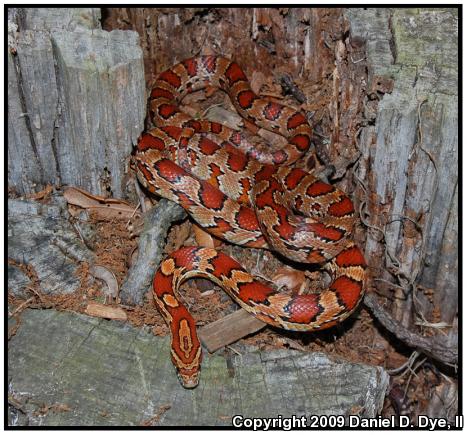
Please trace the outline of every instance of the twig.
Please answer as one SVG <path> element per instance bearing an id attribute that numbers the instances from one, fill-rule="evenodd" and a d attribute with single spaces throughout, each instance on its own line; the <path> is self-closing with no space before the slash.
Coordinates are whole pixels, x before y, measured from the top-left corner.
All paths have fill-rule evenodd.
<path id="1" fill-rule="evenodd" d="M 14 311 L 8 314 L 9 319 L 10 318 L 12 317 L 18 312 L 26 306 L 35 299 L 32 297 L 23 302 L 19 305 L 18 306 Z"/>
<path id="2" fill-rule="evenodd" d="M 389 375 L 392 376 L 396 375 L 409 366 L 411 366 L 421 353 L 418 351 L 413 351 L 409 358 L 400 366 L 396 368 L 386 370 Z M 402 377 L 405 373 L 405 370 L 402 375 Z"/>

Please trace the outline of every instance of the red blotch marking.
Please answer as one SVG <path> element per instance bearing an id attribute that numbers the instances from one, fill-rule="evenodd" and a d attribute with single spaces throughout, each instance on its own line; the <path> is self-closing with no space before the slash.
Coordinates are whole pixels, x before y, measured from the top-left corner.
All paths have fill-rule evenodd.
<path id="1" fill-rule="evenodd" d="M 309 137 L 305 135 L 297 135 L 290 138 L 289 142 L 295 145 L 297 149 L 298 149 L 303 152 L 307 150 L 310 146 L 311 141 Z"/>
<path id="2" fill-rule="evenodd" d="M 362 283 L 355 281 L 348 277 L 342 276 L 338 278 L 331 284 L 330 289 L 336 292 L 339 299 L 346 307 L 349 310 L 353 309 L 359 301 L 362 288 Z"/>
<path id="3" fill-rule="evenodd" d="M 158 138 L 146 133 L 144 133 L 139 139 L 137 147 L 139 151 L 144 151 L 148 149 L 151 149 L 164 150 L 165 146 L 165 145 L 164 141 L 159 138 Z"/>
<path id="4" fill-rule="evenodd" d="M 184 150 L 185 153 L 188 145 L 189 141 L 190 137 L 191 139 L 191 134 L 189 137 L 185 136 L 181 137 L 179 142 L 180 148 Z"/>
<path id="5" fill-rule="evenodd" d="M 158 127 L 163 131 L 167 134 L 167 135 L 173 139 L 178 141 L 179 140 L 183 130 L 181 127 L 171 126 L 164 126 L 162 127 Z"/>
<path id="6" fill-rule="evenodd" d="M 311 209 L 315 211 L 320 211 L 321 209 L 321 205 L 317 203 L 315 203 L 311 205 Z"/>
<path id="7" fill-rule="evenodd" d="M 287 124 L 287 129 L 293 129 L 303 124 L 307 124 L 307 122 L 306 117 L 302 114 L 297 112 L 288 119 Z"/>
<path id="8" fill-rule="evenodd" d="M 353 246 L 349 248 L 342 251 L 337 255 L 335 260 L 337 265 L 341 267 L 356 266 L 366 266 L 365 260 L 361 251 L 357 246 Z"/>
<path id="9" fill-rule="evenodd" d="M 184 267 L 188 269 L 188 270 L 192 270 L 198 267 L 197 255 L 196 255 L 200 248 L 195 246 L 191 246 L 189 247 L 185 247 L 178 250 L 174 252 L 170 255 L 170 258 L 174 259 L 175 267 Z"/>
<path id="10" fill-rule="evenodd" d="M 256 196 L 254 202 L 255 200 L 255 205 L 260 209 L 265 207 L 266 206 L 270 206 L 274 205 L 274 201 L 273 194 L 275 191 L 277 187 L 277 182 L 272 181 L 270 187 L 263 192 L 257 195 Z"/>
<path id="11" fill-rule="evenodd" d="M 229 81 L 231 85 L 240 80 L 244 81 L 248 80 L 247 79 L 244 73 L 238 64 L 234 62 L 232 62 L 227 69 L 225 73 L 225 75 Z"/>
<path id="12" fill-rule="evenodd" d="M 167 119 L 174 115 L 174 114 L 178 112 L 178 108 L 176 105 L 168 104 L 161 104 L 158 109 L 158 111 L 159 115 L 165 119 Z"/>
<path id="13" fill-rule="evenodd" d="M 198 68 L 196 58 L 191 58 L 183 61 L 182 63 L 187 71 L 188 75 L 192 77 L 196 75 L 197 73 Z"/>
<path id="14" fill-rule="evenodd" d="M 179 204 L 184 208 L 187 209 L 192 206 L 196 204 L 189 196 L 182 192 L 178 191 L 176 194 L 179 200 Z"/>
<path id="15" fill-rule="evenodd" d="M 178 88 L 181 84 L 181 78 L 175 73 L 171 70 L 168 70 L 163 72 L 159 75 L 158 80 L 161 80 L 166 82 L 172 86 L 176 88 Z"/>
<path id="16" fill-rule="evenodd" d="M 186 175 L 185 171 L 173 162 L 167 159 L 163 159 L 155 163 L 154 167 L 160 176 L 170 182 L 176 182 L 181 175 Z"/>
<path id="17" fill-rule="evenodd" d="M 197 132 L 199 132 L 202 130 L 202 126 L 200 122 L 195 120 L 190 120 L 183 124 L 187 127 L 192 128 Z"/>
<path id="18" fill-rule="evenodd" d="M 244 170 L 247 166 L 248 164 L 248 160 L 246 156 L 242 153 L 234 152 L 236 153 L 229 153 L 227 161 L 228 166 L 235 172 L 240 172 Z"/>
<path id="19" fill-rule="evenodd" d="M 238 225 L 243 229 L 252 231 L 259 230 L 259 224 L 256 216 L 253 210 L 247 207 L 242 206 L 236 216 Z"/>
<path id="20" fill-rule="evenodd" d="M 277 119 L 279 117 L 283 107 L 279 104 L 273 102 L 269 102 L 266 106 L 264 110 L 264 115 L 266 119 L 273 121 Z"/>
<path id="21" fill-rule="evenodd" d="M 298 168 L 295 168 L 286 176 L 285 181 L 285 185 L 290 189 L 294 189 L 307 174 L 306 172 Z"/>
<path id="22" fill-rule="evenodd" d="M 326 239 L 330 241 L 338 241 L 342 238 L 343 234 L 343 231 L 339 229 L 335 228 L 327 227 L 323 224 L 319 223 L 314 223 L 316 224 L 309 224 L 312 231 L 317 235 L 322 238 Z"/>
<path id="23" fill-rule="evenodd" d="M 270 165 L 264 165 L 262 169 L 255 175 L 255 178 L 257 182 L 264 180 L 270 180 L 271 177 L 275 170 L 274 166 Z"/>
<path id="24" fill-rule="evenodd" d="M 238 145 L 240 144 L 242 139 L 242 135 L 240 133 L 236 132 L 232 133 L 228 140 L 234 144 Z"/>
<path id="25" fill-rule="evenodd" d="M 162 273 L 160 268 L 156 273 L 154 277 L 153 284 L 153 290 L 156 295 L 160 298 L 162 298 L 164 294 L 168 293 L 173 294 L 172 287 L 172 279 L 173 275 L 171 274 L 167 276 Z"/>
<path id="26" fill-rule="evenodd" d="M 202 181 L 201 184 L 201 189 L 199 193 L 201 203 L 206 207 L 214 209 L 219 210 L 223 207 L 224 203 L 227 198 L 220 190 L 212 186 L 207 182 Z"/>
<path id="27" fill-rule="evenodd" d="M 212 141 L 207 138 L 203 137 L 200 142 L 199 145 L 200 150 L 203 154 L 208 155 L 212 155 L 220 149 L 220 145 L 219 147 L 215 142 Z"/>
<path id="28" fill-rule="evenodd" d="M 290 315 L 289 321 L 295 323 L 304 324 L 308 324 L 315 320 L 317 315 L 323 310 L 319 305 L 319 296 L 313 294 L 311 295 L 301 295 L 294 297 L 292 301 L 287 305 L 288 311 Z"/>
<path id="29" fill-rule="evenodd" d="M 318 196 L 332 192 L 334 189 L 334 187 L 328 184 L 318 180 L 310 185 L 307 189 L 307 194 L 311 196 Z"/>
<path id="30" fill-rule="evenodd" d="M 220 252 L 217 256 L 210 260 L 210 262 L 213 267 L 212 274 L 219 278 L 223 275 L 229 277 L 232 270 L 238 269 L 242 269 L 239 263 L 231 257 L 221 253 Z"/>
<path id="31" fill-rule="evenodd" d="M 230 224 L 230 223 L 221 218 L 217 217 L 214 219 L 215 221 L 219 231 L 222 233 L 224 233 L 232 230 L 233 228 Z"/>
<path id="32" fill-rule="evenodd" d="M 211 132 L 217 134 L 221 133 L 222 129 L 222 125 L 220 123 L 212 122 L 210 124 L 210 128 Z"/>
<path id="33" fill-rule="evenodd" d="M 290 224 L 287 220 L 288 213 L 289 213 L 287 209 L 283 207 L 278 205 L 274 205 L 273 209 L 274 209 L 279 218 L 280 224 L 274 225 L 274 229 L 279 233 L 282 238 L 287 239 L 292 239 L 296 231 L 296 228 Z"/>
<path id="34" fill-rule="evenodd" d="M 174 99 L 174 95 L 171 92 L 161 88 L 157 87 L 156 87 L 152 89 L 150 97 L 154 99 L 157 98 L 162 97 L 167 99 L 172 100 Z"/>
<path id="35" fill-rule="evenodd" d="M 351 214 L 354 212 L 354 207 L 352 202 L 348 197 L 344 196 L 340 201 L 333 204 L 328 208 L 328 212 L 332 215 L 338 217 L 340 217 Z"/>
<path id="36" fill-rule="evenodd" d="M 300 210 L 301 206 L 302 207 L 303 203 L 303 199 L 300 196 L 295 199 L 295 203 L 294 206 L 296 210 Z"/>
<path id="37" fill-rule="evenodd" d="M 246 303 L 252 301 L 256 303 L 264 303 L 271 294 L 275 291 L 270 287 L 257 281 L 252 281 L 254 282 L 240 284 L 238 285 L 239 291 L 238 295 L 240 299 Z"/>
<path id="38" fill-rule="evenodd" d="M 237 99 L 239 104 L 242 109 L 246 109 L 250 108 L 254 100 L 257 98 L 255 94 L 250 90 L 246 90 L 239 93 Z"/>
<path id="39" fill-rule="evenodd" d="M 322 253 L 317 250 L 313 250 L 308 254 L 307 259 L 307 260 L 310 264 L 311 263 L 315 264 L 324 262 L 326 259 L 322 254 Z"/>

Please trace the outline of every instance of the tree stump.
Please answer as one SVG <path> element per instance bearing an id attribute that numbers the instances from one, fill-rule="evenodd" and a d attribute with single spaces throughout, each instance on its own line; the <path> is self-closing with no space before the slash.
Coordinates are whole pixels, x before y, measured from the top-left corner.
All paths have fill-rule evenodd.
<path id="1" fill-rule="evenodd" d="M 142 56 L 137 33 L 119 31 L 107 32 L 97 28 L 99 10 L 38 9 L 25 9 L 18 21 L 26 26 L 17 33 L 17 25 L 10 22 L 8 64 L 9 90 L 8 133 L 8 161 L 9 185 L 19 194 L 32 193 L 43 188 L 48 184 L 68 184 L 78 186 L 94 193 L 120 197 L 124 196 L 126 161 L 138 136 L 142 130 L 146 109 Z M 64 23 L 70 24 L 71 28 L 64 30 Z"/>

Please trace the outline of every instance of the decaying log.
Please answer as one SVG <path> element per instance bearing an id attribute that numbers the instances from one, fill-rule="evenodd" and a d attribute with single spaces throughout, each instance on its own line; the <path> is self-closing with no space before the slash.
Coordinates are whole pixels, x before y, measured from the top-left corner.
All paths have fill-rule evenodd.
<path id="1" fill-rule="evenodd" d="M 136 32 L 105 32 L 96 27 L 101 13 L 94 9 L 57 9 L 26 9 L 17 14 L 17 23 L 9 23 L 8 78 L 9 82 L 8 139 L 8 163 L 9 185 L 19 194 L 30 193 L 43 188 L 47 184 L 69 184 L 83 188 L 93 193 L 121 197 L 125 191 L 125 161 L 143 127 L 146 107 L 141 48 Z"/>
<path id="2" fill-rule="evenodd" d="M 365 297 L 365 305 L 370 309 L 377 319 L 385 328 L 396 336 L 400 340 L 412 348 L 419 350 L 425 354 L 445 364 L 456 367 L 458 363 L 458 338 L 457 334 L 451 334 L 447 337 L 440 334 L 434 337 L 425 337 L 417 334 L 407 329 L 398 322 L 382 308 L 374 294 L 367 294 Z"/>
<path id="3" fill-rule="evenodd" d="M 180 385 L 170 358 L 169 337 L 161 338 L 122 323 L 52 310 L 26 310 L 21 315 L 21 327 L 10 341 L 9 368 L 10 425 L 51 425 L 142 425 L 149 421 L 154 425 L 171 426 L 188 426 L 231 425 L 233 415 L 270 417 L 298 415 L 347 415 L 358 413 L 363 416 L 374 417 L 379 413 L 389 381 L 388 375 L 382 368 L 330 358 L 324 354 L 286 350 L 261 351 L 251 346 L 236 346 L 236 352 L 205 354 L 202 366 L 200 384 L 195 390 L 186 390 Z"/>
<path id="4" fill-rule="evenodd" d="M 380 100 L 374 116 L 376 121 L 362 130 L 360 144 L 363 158 L 357 172 L 358 180 L 365 180 L 366 188 L 373 195 L 367 203 L 367 225 L 370 229 L 365 252 L 371 267 L 378 271 L 374 285 L 383 294 L 395 299 L 392 315 L 407 328 L 412 329 L 417 322 L 428 328 L 442 322 L 452 326 L 453 342 L 457 341 L 456 320 L 458 307 L 457 262 L 457 181 L 458 177 L 457 132 L 457 14 L 455 9 L 422 10 L 420 9 L 347 9 L 352 37 L 365 39 L 369 71 L 369 87 Z"/>

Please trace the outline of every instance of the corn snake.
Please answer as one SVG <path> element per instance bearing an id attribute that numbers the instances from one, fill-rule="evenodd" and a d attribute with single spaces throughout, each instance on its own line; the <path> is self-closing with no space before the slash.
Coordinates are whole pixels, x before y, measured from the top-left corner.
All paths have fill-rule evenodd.
<path id="1" fill-rule="evenodd" d="M 171 356 L 183 387 L 192 388 L 198 384 L 201 360 L 201 349 L 193 318 L 177 297 L 177 291 L 182 282 L 192 277 L 206 277 L 222 287 L 238 304 L 264 322 L 289 330 L 308 331 L 328 328 L 343 320 L 351 314 L 362 298 L 366 264 L 363 255 L 351 238 L 355 221 L 353 203 L 344 193 L 303 170 L 291 167 L 312 145 L 312 130 L 302 112 L 259 97 L 251 90 L 245 74 L 235 62 L 217 56 L 199 56 L 184 61 L 161 73 L 152 88 L 149 104 L 150 114 L 156 127 L 141 135 L 133 160 L 139 181 L 151 192 L 180 204 L 204 230 L 215 236 L 232 243 L 248 247 L 270 249 L 293 261 L 322 265 L 332 278 L 330 286 L 319 294 L 289 296 L 258 281 L 229 256 L 210 248 L 192 247 L 181 248 L 162 262 L 153 280 L 153 292 L 157 307 L 171 329 Z M 240 133 L 215 122 L 194 119 L 180 110 L 180 101 L 189 93 L 202 89 L 208 85 L 222 89 L 227 93 L 236 109 L 245 120 L 284 136 L 288 142 L 281 150 L 267 153 L 253 148 Z"/>

